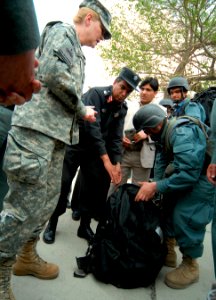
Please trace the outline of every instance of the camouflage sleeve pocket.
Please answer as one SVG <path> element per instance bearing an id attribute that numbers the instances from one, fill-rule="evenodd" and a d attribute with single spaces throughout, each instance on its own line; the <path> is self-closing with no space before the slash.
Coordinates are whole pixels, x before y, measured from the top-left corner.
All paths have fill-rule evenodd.
<path id="1" fill-rule="evenodd" d="M 9 179 L 14 180 L 21 182 L 30 184 L 34 184 L 38 182 L 40 176 L 41 170 L 40 162 L 38 156 L 17 144 L 11 136 L 8 136 L 8 142 L 7 149 L 5 155 L 3 168 L 7 175 Z"/>
<path id="2" fill-rule="evenodd" d="M 72 44 L 71 43 L 69 40 L 66 40 L 62 46 L 57 50 L 54 50 L 55 55 L 62 61 L 68 65 L 70 68 L 73 62 L 73 57 L 74 57 Z"/>

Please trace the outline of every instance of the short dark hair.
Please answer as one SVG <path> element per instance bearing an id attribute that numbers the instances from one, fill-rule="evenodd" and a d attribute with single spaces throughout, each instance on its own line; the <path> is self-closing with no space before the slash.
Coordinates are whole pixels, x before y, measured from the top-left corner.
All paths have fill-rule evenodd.
<path id="1" fill-rule="evenodd" d="M 139 88 L 141 88 L 145 85 L 149 84 L 151 87 L 155 92 L 158 91 L 159 87 L 159 83 L 157 78 L 149 77 L 147 77 L 143 80 L 142 80 L 139 86 Z"/>
<path id="2" fill-rule="evenodd" d="M 115 78 L 115 82 L 119 82 L 125 80 L 121 77 L 119 76 Z"/>

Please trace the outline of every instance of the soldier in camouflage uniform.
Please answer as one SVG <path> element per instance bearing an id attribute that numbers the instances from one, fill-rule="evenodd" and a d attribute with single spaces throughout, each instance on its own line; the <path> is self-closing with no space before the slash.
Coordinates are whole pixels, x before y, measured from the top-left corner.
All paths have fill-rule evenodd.
<path id="1" fill-rule="evenodd" d="M 9 186 L 9 191 L 5 198 L 3 211 L 0 216 L 0 300 L 14 299 L 10 286 L 11 269 L 18 251 L 17 259 L 12 271 L 16 275 L 31 275 L 44 279 L 51 279 L 57 277 L 59 272 L 58 266 L 43 261 L 36 252 L 36 245 L 43 227 L 55 208 L 59 197 L 60 191 L 62 166 L 66 145 L 78 143 L 78 128 L 76 124 L 77 118 L 81 118 L 87 121 L 95 121 L 95 111 L 90 107 L 85 107 L 81 100 L 81 95 L 83 86 L 85 58 L 82 51 L 81 46 L 86 45 L 94 48 L 101 40 L 110 38 L 109 26 L 111 19 L 109 11 L 96 0 L 84 0 L 80 5 L 78 13 L 74 18 L 74 26 L 58 22 L 49 23 L 45 28 L 37 54 L 40 64 L 38 70 L 37 77 L 42 83 L 42 89 L 38 95 L 34 95 L 31 101 L 15 109 L 12 121 L 12 127 L 9 133 L 4 165 L 4 169 L 7 175 Z"/>

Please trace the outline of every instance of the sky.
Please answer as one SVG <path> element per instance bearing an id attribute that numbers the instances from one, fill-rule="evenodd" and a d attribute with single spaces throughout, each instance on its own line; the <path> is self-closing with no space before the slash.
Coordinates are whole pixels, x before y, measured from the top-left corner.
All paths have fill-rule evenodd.
<path id="1" fill-rule="evenodd" d="M 78 9 L 79 5 L 82 1 L 80 0 L 34 0 L 34 1 L 38 22 L 40 33 L 49 21 L 60 20 L 68 23 L 72 23 L 73 16 L 75 15 Z M 94 49 L 87 47 L 83 47 L 83 50 L 86 57 L 86 66 L 85 73 L 86 77 L 84 87 L 84 93 L 89 87 L 98 86 L 102 86 L 112 84 L 112 80 L 106 71 L 104 63 L 102 59 L 99 55 L 96 48 Z M 110 9 L 114 2 L 119 1 L 115 0 L 101 0 L 101 3 Z"/>

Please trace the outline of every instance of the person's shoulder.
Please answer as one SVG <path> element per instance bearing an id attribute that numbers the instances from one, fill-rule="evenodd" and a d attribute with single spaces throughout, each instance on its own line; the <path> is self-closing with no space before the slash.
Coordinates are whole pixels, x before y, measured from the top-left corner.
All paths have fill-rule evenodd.
<path id="1" fill-rule="evenodd" d="M 97 86 L 93 88 L 95 89 L 95 90 L 102 93 L 106 96 L 107 95 L 111 95 L 112 93 L 112 86 Z"/>
<path id="2" fill-rule="evenodd" d="M 193 101 L 190 100 L 186 106 L 185 107 L 185 114 L 188 115 L 192 116 L 199 119 L 203 122 L 205 122 L 206 118 L 206 113 L 204 107 L 199 102 Z"/>
<path id="3" fill-rule="evenodd" d="M 96 86 L 91 88 L 87 91 L 90 93 L 94 92 L 98 94 L 100 96 L 104 98 L 108 97 L 112 95 L 112 86 Z"/>
<path id="4" fill-rule="evenodd" d="M 199 103 L 195 101 L 191 101 L 191 99 L 185 99 L 188 101 L 185 101 L 185 104 L 189 107 L 198 107 L 201 105 Z"/>
<path id="5" fill-rule="evenodd" d="M 52 21 L 46 24 L 44 31 L 54 32 L 57 36 L 59 34 L 63 35 L 68 36 L 71 38 L 76 38 L 76 32 L 74 26 L 70 24 L 62 22 L 63 21 L 56 20 L 58 21 Z"/>
<path id="6" fill-rule="evenodd" d="M 57 29 L 61 28 L 59 29 L 63 28 L 63 22 L 61 21 L 57 21 L 58 20 L 54 21 L 51 21 L 46 24 L 44 28 L 44 31 L 48 31 L 46 30 L 50 29 L 48 30 L 53 29 Z"/>
<path id="7" fill-rule="evenodd" d="M 102 87 L 94 86 L 96 87 L 91 87 L 84 93 L 82 97 L 84 98 L 91 97 L 93 94 L 94 96 L 95 97 L 103 99 L 102 98 L 110 97 L 108 96 L 112 95 L 112 90 L 111 90 L 107 87 Z"/>

